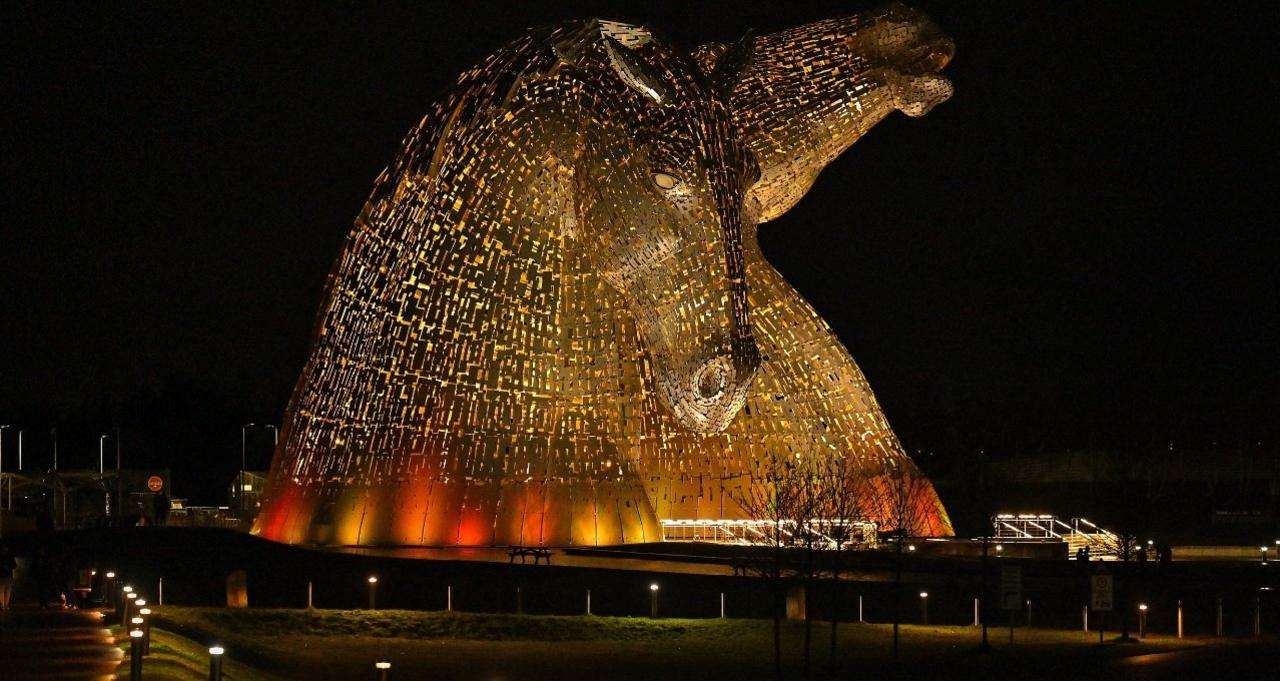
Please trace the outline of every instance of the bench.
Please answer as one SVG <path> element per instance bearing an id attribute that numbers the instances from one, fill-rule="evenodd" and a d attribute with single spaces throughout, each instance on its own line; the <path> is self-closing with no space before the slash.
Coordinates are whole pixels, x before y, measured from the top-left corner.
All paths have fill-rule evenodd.
<path id="1" fill-rule="evenodd" d="M 541 560 L 545 559 L 547 565 L 551 565 L 551 553 L 550 549 L 534 547 L 511 546 L 508 552 L 510 564 L 514 564 L 515 557 L 519 556 L 522 564 L 525 564 L 527 557 L 533 557 L 535 566 Z"/>

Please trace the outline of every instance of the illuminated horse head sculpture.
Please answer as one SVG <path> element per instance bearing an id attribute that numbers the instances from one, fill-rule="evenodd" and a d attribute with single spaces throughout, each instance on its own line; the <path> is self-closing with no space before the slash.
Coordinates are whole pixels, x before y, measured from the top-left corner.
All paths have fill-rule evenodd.
<path id="1" fill-rule="evenodd" d="M 595 20 L 535 30 L 461 76 L 455 90 L 409 134 L 399 158 L 379 179 L 330 278 L 309 361 L 295 389 L 255 532 L 280 541 L 393 545 L 598 544 L 660 540 L 659 517 L 736 518 L 744 512 L 725 498 L 754 484 L 758 461 L 782 452 L 813 458 L 846 457 L 872 480 L 911 467 L 849 355 L 816 315 L 762 258 L 755 240 L 756 222 L 784 213 L 835 155 L 893 109 L 919 114 L 951 93 L 939 75 L 951 48 L 923 19 L 896 5 L 883 11 L 683 54 L 642 28 Z M 804 66 L 806 50 L 832 51 L 866 63 L 837 74 Z M 920 498 L 935 534 L 950 528 L 930 487 Z M 840 98 L 868 97 L 854 112 Z M 766 92 L 781 93 L 788 101 L 768 103 Z M 833 82 L 802 82 L 822 73 Z"/>

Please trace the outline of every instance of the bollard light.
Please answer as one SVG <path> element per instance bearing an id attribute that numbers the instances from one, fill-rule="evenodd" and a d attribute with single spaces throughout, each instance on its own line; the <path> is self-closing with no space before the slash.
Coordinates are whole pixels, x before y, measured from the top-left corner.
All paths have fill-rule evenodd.
<path id="1" fill-rule="evenodd" d="M 928 592 L 924 591 L 919 592 L 921 613 L 921 623 L 927 625 L 928 623 Z"/>
<path id="2" fill-rule="evenodd" d="M 213 646 L 208 649 L 210 656 L 210 664 L 209 681 L 221 681 L 222 677 L 222 657 L 225 651 L 223 647 L 219 646 Z"/>
<path id="3" fill-rule="evenodd" d="M 658 597 L 659 585 L 656 583 L 651 583 L 649 588 L 651 593 L 651 611 L 650 615 L 651 619 L 656 619 L 658 610 Z"/>
<path id="4" fill-rule="evenodd" d="M 141 639 L 144 633 L 139 629 L 133 629 L 128 633 L 131 638 L 130 655 L 130 681 L 141 681 L 142 675 L 142 644 Z"/>
<path id="5" fill-rule="evenodd" d="M 913 543 L 907 546 L 908 551 L 912 552 L 916 551 L 916 547 Z"/>
<path id="6" fill-rule="evenodd" d="M 1264 545 L 1260 547 L 1261 557 L 1261 561 L 1264 565 L 1267 563 L 1267 557 L 1268 547 Z"/>
<path id="7" fill-rule="evenodd" d="M 1148 608 L 1147 604 L 1143 603 L 1138 606 L 1140 616 L 1139 619 L 1139 638 L 1146 638 L 1146 620 Z"/>
<path id="8" fill-rule="evenodd" d="M 389 670 L 391 666 L 390 662 L 386 661 L 379 661 L 375 663 L 375 667 L 378 671 L 379 681 L 387 681 Z"/>
<path id="9" fill-rule="evenodd" d="M 369 576 L 367 580 L 369 587 L 369 610 L 376 610 L 376 590 L 378 579 L 376 576 Z"/>
<path id="10" fill-rule="evenodd" d="M 998 544 L 994 547 L 997 552 L 997 553 L 1002 552 L 1004 548 L 1002 544 Z"/>

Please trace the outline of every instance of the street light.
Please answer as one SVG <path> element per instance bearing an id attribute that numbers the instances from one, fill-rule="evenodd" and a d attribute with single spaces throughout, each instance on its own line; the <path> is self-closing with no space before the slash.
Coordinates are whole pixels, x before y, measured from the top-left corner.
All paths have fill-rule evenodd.
<path id="1" fill-rule="evenodd" d="M 272 430 L 273 434 L 273 446 L 278 445 L 279 429 L 276 425 L 270 424 L 265 424 L 264 427 Z"/>
<path id="2" fill-rule="evenodd" d="M 651 593 L 651 619 L 656 619 L 658 611 L 658 596 L 659 586 L 656 582 L 650 584 L 649 588 Z"/>
<path id="3" fill-rule="evenodd" d="M 376 590 L 378 579 L 376 576 L 369 576 L 367 581 L 369 585 L 369 609 L 372 610 L 376 609 Z"/>
<path id="4" fill-rule="evenodd" d="M 210 664 L 209 681 L 221 681 L 222 677 L 222 657 L 225 651 L 223 647 L 219 646 L 213 646 L 208 649 L 210 656 Z"/>
<path id="5" fill-rule="evenodd" d="M 246 459 L 246 449 L 247 429 L 256 426 L 255 422 L 242 425 L 242 457 L 239 478 L 239 506 L 242 513 L 245 509 L 244 496 L 245 498 L 245 481 Z"/>
<path id="6" fill-rule="evenodd" d="M 919 593 L 920 600 L 921 616 L 922 624 L 928 625 L 928 592 L 923 591 Z"/>
<path id="7" fill-rule="evenodd" d="M 0 426 L 0 485 L 3 481 L 3 431 L 12 427 L 9 425 L 5 424 Z M 8 507 L 11 509 L 12 483 L 10 483 L 10 490 Z M 3 488 L 0 486 L 0 494 L 3 494 Z M 0 501 L 3 501 L 3 497 L 0 495 Z M 0 526 L 0 531 L 2 531 L 2 526 Z"/>
<path id="8" fill-rule="evenodd" d="M 141 681 L 142 663 L 142 646 L 141 639 L 144 633 L 139 629 L 133 629 L 128 633 L 132 640 L 130 650 L 130 681 Z"/>
<path id="9" fill-rule="evenodd" d="M 106 434 L 101 434 L 99 441 L 99 476 L 103 475 L 105 471 L 105 457 L 104 452 L 105 442 L 108 437 Z"/>
<path id="10" fill-rule="evenodd" d="M 378 671 L 379 681 L 387 681 L 389 670 L 391 666 L 390 662 L 386 661 L 379 661 L 375 663 L 375 667 Z"/>

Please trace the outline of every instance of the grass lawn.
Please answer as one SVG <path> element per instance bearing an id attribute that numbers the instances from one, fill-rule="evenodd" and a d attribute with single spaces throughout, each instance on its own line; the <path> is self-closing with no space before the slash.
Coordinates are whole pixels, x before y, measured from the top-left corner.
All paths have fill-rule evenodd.
<path id="1" fill-rule="evenodd" d="M 163 634 L 154 641 L 148 669 L 160 669 L 160 661 L 175 668 L 207 670 L 206 646 L 216 642 L 227 647 L 229 679 L 374 679 L 373 662 L 383 658 L 393 663 L 391 679 L 506 681 L 566 679 L 687 679 L 748 681 L 773 678 L 771 622 L 764 620 L 701 620 L 497 615 L 408 611 L 286 610 L 164 607 L 156 626 L 182 633 L 188 640 Z M 891 626 L 881 624 L 841 625 L 836 676 L 844 678 L 1046 679 L 1147 678 L 1131 670 L 1132 663 L 1159 662 L 1165 653 L 1194 650 L 1227 651 L 1235 647 L 1209 640 L 1154 636 L 1139 644 L 1097 646 L 1097 635 L 1074 631 L 1018 628 L 1011 648 L 1007 629 L 991 628 L 992 653 L 978 653 L 979 629 L 968 627 L 904 625 L 899 659 L 891 656 Z M 802 677 L 802 625 L 787 622 L 783 638 L 786 678 Z M 825 678 L 829 631 L 825 623 L 814 624 L 813 677 Z M 165 658 L 156 658 L 157 643 L 165 650 Z M 259 675 L 244 664 L 272 675 Z M 202 678 L 175 674 L 172 678 Z"/>

